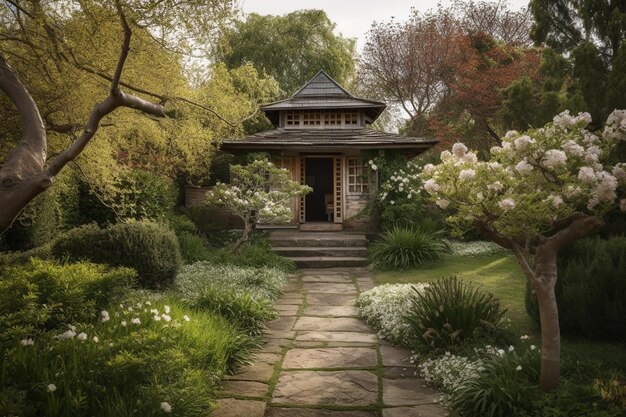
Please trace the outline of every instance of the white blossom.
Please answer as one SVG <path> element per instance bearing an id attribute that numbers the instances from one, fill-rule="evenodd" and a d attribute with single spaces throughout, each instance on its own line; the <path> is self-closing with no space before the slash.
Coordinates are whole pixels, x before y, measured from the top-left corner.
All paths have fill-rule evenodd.
<path id="1" fill-rule="evenodd" d="M 561 196 L 555 195 L 551 195 L 547 197 L 547 199 L 552 206 L 553 207 L 556 209 L 558 209 L 564 202 Z"/>
<path id="2" fill-rule="evenodd" d="M 429 163 L 430 164 L 426 164 L 423 168 L 423 172 L 427 173 L 431 173 L 435 170 L 435 166 L 434 165 Z"/>
<path id="3" fill-rule="evenodd" d="M 519 134 L 519 132 L 515 130 L 510 130 L 506 132 L 505 137 L 505 138 L 510 139 L 511 139 L 518 136 Z"/>
<path id="4" fill-rule="evenodd" d="M 618 182 L 622 184 L 626 184 L 626 164 L 624 163 L 618 163 L 613 167 L 612 174 L 617 180 Z"/>
<path id="5" fill-rule="evenodd" d="M 566 165 L 567 160 L 567 156 L 565 152 L 561 150 L 553 149 L 549 149 L 551 150 L 546 151 L 543 163 L 546 167 L 553 169 L 557 169 L 562 167 Z"/>
<path id="6" fill-rule="evenodd" d="M 500 191 L 504 188 L 504 185 L 499 181 L 495 181 L 494 183 L 487 185 L 487 188 L 491 190 Z"/>
<path id="7" fill-rule="evenodd" d="M 452 153 L 458 158 L 463 158 L 466 154 L 468 150 L 467 146 L 462 143 L 458 142 L 453 145 L 452 149 Z"/>
<path id="8" fill-rule="evenodd" d="M 96 336 L 95 335 L 92 339 L 94 343 L 98 343 L 99 342 L 99 338 Z"/>
<path id="9" fill-rule="evenodd" d="M 519 364 L 516 368 L 516 371 L 521 371 L 522 370 L 522 366 L 520 365 Z"/>
<path id="10" fill-rule="evenodd" d="M 438 206 L 443 209 L 445 209 L 449 206 L 450 202 L 448 200 L 444 199 L 437 199 L 435 202 L 437 206 Z"/>
<path id="11" fill-rule="evenodd" d="M 34 340 L 30 338 L 26 338 L 28 339 L 22 339 L 20 342 L 21 345 L 24 346 L 29 346 L 34 345 Z"/>
<path id="12" fill-rule="evenodd" d="M 378 168 L 377 165 L 373 164 L 372 163 L 371 168 L 373 171 L 377 171 Z"/>
<path id="13" fill-rule="evenodd" d="M 161 316 L 159 315 L 154 315 L 153 318 L 155 321 L 159 321 L 161 320 Z"/>
<path id="14" fill-rule="evenodd" d="M 514 200 L 510 198 L 505 198 L 507 199 L 503 199 L 498 202 L 498 205 L 502 210 L 507 211 L 512 209 L 515 208 L 516 204 Z"/>
<path id="15" fill-rule="evenodd" d="M 460 180 L 463 181 L 474 178 L 476 174 L 476 171 L 473 169 L 465 169 L 460 172 L 459 177 Z"/>
<path id="16" fill-rule="evenodd" d="M 88 337 L 86 333 L 82 332 L 77 335 L 77 340 L 83 341 L 87 340 Z"/>
<path id="17" fill-rule="evenodd" d="M 533 171 L 533 166 L 525 159 L 524 159 L 518 163 L 515 167 L 516 171 L 517 171 L 522 175 L 526 175 Z"/>
<path id="18" fill-rule="evenodd" d="M 580 157 L 584 155 L 585 151 L 584 147 L 578 144 L 572 140 L 568 140 L 560 146 L 565 151 L 568 156 L 573 157 Z"/>
<path id="19" fill-rule="evenodd" d="M 141 324 L 141 322 L 139 318 L 133 318 L 131 321 L 132 324 L 136 324 L 137 325 Z"/>
<path id="20" fill-rule="evenodd" d="M 449 162 L 452 160 L 453 156 L 451 152 L 446 150 L 446 151 L 441 152 L 441 153 L 440 157 L 442 162 Z"/>
<path id="21" fill-rule="evenodd" d="M 184 315 L 183 318 L 184 321 L 188 322 L 190 321 L 190 317 L 188 315 Z"/>
<path id="22" fill-rule="evenodd" d="M 48 384 L 47 389 L 48 392 L 53 392 L 57 390 L 57 388 L 55 384 L 51 383 L 52 384 Z"/>
<path id="23" fill-rule="evenodd" d="M 122 320 L 121 322 L 121 326 L 124 327 L 128 326 L 127 325 L 127 324 L 126 320 Z"/>
<path id="24" fill-rule="evenodd" d="M 440 191 L 441 187 L 434 179 L 430 179 L 426 181 L 425 181 L 423 185 L 424 189 L 428 192 L 432 194 L 437 192 Z"/>
<path id="25" fill-rule="evenodd" d="M 584 166 L 580 168 L 578 175 L 578 179 L 587 184 L 592 184 L 596 182 L 597 178 L 596 174 L 593 168 L 585 166 Z"/>
<path id="26" fill-rule="evenodd" d="M 164 312 L 167 314 L 169 314 L 171 310 L 169 306 L 167 305 L 165 305 L 164 308 Z"/>
<path id="27" fill-rule="evenodd" d="M 74 330 L 70 329 L 56 337 L 61 340 L 71 339 L 76 336 L 76 332 Z"/>
<path id="28" fill-rule="evenodd" d="M 165 412 L 166 413 L 171 413 L 172 409 L 172 406 L 167 402 L 161 402 L 160 406 L 161 410 Z"/>
<path id="29" fill-rule="evenodd" d="M 110 320 L 110 317 L 108 311 L 104 310 L 103 309 L 100 313 L 102 323 Z"/>
<path id="30" fill-rule="evenodd" d="M 526 135 L 524 135 L 515 139 L 514 143 L 517 150 L 524 150 L 531 144 L 535 142 L 532 138 Z"/>
<path id="31" fill-rule="evenodd" d="M 170 322 L 171 320 L 171 316 L 170 316 L 166 314 L 162 314 L 161 317 L 165 322 Z"/>

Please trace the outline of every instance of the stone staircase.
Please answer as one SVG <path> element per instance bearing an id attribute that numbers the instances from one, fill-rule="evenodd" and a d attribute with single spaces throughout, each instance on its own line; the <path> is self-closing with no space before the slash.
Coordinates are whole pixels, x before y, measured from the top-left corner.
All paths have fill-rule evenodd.
<path id="1" fill-rule="evenodd" d="M 366 244 L 367 240 L 365 234 L 358 234 L 342 232 L 306 232 L 294 230 L 288 231 L 275 231 L 270 233 L 270 241 L 275 252 L 294 261 L 299 268 L 359 267 L 368 265 Z"/>

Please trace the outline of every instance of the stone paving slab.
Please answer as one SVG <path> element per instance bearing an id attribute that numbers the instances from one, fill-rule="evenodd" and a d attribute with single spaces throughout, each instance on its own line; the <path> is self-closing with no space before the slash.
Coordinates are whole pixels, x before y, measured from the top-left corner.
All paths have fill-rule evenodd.
<path id="1" fill-rule="evenodd" d="M 270 407 L 265 417 L 378 417 L 377 411 L 341 411 L 305 408 L 284 408 Z"/>
<path id="2" fill-rule="evenodd" d="M 303 316 L 298 319 L 293 328 L 295 330 L 320 331 L 341 331 L 364 332 L 369 332 L 370 330 L 366 324 L 358 319 L 354 318 L 337 318 L 311 317 Z"/>
<path id="3" fill-rule="evenodd" d="M 384 344 L 380 346 L 380 351 L 382 358 L 382 362 L 384 366 L 398 366 L 403 367 L 410 366 L 410 353 L 405 349 L 389 345 Z"/>
<path id="4" fill-rule="evenodd" d="M 376 375 L 367 371 L 357 370 L 359 371 L 304 371 L 282 372 L 279 378 L 278 383 L 273 393 L 272 402 L 278 404 L 296 404 L 339 405 L 343 406 L 356 405 L 372 405 L 376 403 L 378 394 L 378 384 Z"/>
<path id="5" fill-rule="evenodd" d="M 358 308 L 351 306 L 323 306 L 315 305 L 313 306 L 309 306 L 304 309 L 304 316 L 321 316 L 344 317 L 356 317 L 358 314 Z"/>
<path id="6" fill-rule="evenodd" d="M 267 324 L 267 328 L 271 330 L 278 330 L 287 331 L 291 330 L 293 326 L 296 321 L 295 317 L 286 316 L 282 316 L 272 321 Z"/>
<path id="7" fill-rule="evenodd" d="M 377 364 L 377 355 L 376 350 L 370 348 L 358 347 L 338 347 L 334 348 L 310 349 L 298 348 L 289 350 L 286 355 L 282 365 L 282 369 L 332 368 L 374 368 Z"/>
<path id="8" fill-rule="evenodd" d="M 278 354 L 273 353 L 261 352 L 262 353 L 257 353 L 252 356 L 252 360 L 255 362 L 262 362 L 267 363 L 272 365 L 276 363 L 282 359 L 282 356 Z"/>
<path id="9" fill-rule="evenodd" d="M 326 274 L 324 275 L 308 275 L 303 277 L 302 280 L 305 283 L 341 283 L 352 284 L 352 278 L 347 274 Z"/>
<path id="10" fill-rule="evenodd" d="M 356 295 L 357 291 L 355 285 L 352 283 L 347 284 L 339 283 L 335 284 L 331 283 L 316 282 L 314 283 L 305 283 L 303 289 L 306 291 L 314 293 L 344 294 L 345 295 Z"/>
<path id="11" fill-rule="evenodd" d="M 269 386 L 264 383 L 253 381 L 241 381 L 231 380 L 226 383 L 223 392 L 226 396 L 232 395 L 242 397 L 261 397 L 265 396 L 268 392 Z"/>
<path id="12" fill-rule="evenodd" d="M 254 363 L 253 365 L 249 365 L 241 369 L 241 371 L 236 374 L 229 377 L 229 379 L 234 380 L 254 381 L 263 382 L 268 382 L 273 374 L 273 366 L 266 363 Z"/>
<path id="13" fill-rule="evenodd" d="M 438 405 L 432 404 L 427 404 L 429 405 L 424 405 L 412 407 L 402 407 L 383 409 L 383 417 L 438 417 L 447 416 L 448 412 L 442 407 Z"/>
<path id="14" fill-rule="evenodd" d="M 211 413 L 211 417 L 264 417 L 266 406 L 266 401 L 257 401 L 243 400 L 228 398 L 230 399 L 222 399 L 217 401 L 218 408 Z"/>
<path id="15" fill-rule="evenodd" d="M 289 315 L 286 313 L 294 313 L 294 314 L 299 310 L 300 304 L 291 304 L 283 305 L 285 304 L 281 304 L 279 305 L 275 305 L 276 310 L 278 311 L 281 316 Z"/>
<path id="16" fill-rule="evenodd" d="M 373 343 L 378 343 L 378 338 L 375 334 L 371 333 L 347 332 L 341 332 L 337 331 L 333 332 L 325 331 L 316 331 L 314 332 L 298 332 L 295 339 L 297 341 L 314 341 L 337 342 Z"/>
<path id="17" fill-rule="evenodd" d="M 438 403 L 442 395 L 424 385 L 426 381 L 416 378 L 392 379 L 383 378 L 383 401 L 385 405 L 392 406 L 421 405 Z"/>
<path id="18" fill-rule="evenodd" d="M 356 297 L 352 295 L 333 294 L 325 293 L 315 293 L 309 292 L 307 295 L 307 303 L 309 306 L 314 305 L 342 306 L 354 306 L 356 302 Z"/>

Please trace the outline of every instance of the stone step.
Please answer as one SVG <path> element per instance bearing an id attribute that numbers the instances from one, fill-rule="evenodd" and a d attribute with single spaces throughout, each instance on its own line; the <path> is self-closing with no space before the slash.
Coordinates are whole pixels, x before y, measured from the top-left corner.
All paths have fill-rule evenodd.
<path id="1" fill-rule="evenodd" d="M 330 232 L 300 232 L 296 233 L 292 232 L 276 232 L 270 234 L 269 239 L 273 247 L 361 247 L 365 247 L 368 242 L 364 234 L 353 234 Z"/>
<path id="2" fill-rule="evenodd" d="M 312 223 L 304 223 L 299 225 L 299 230 L 305 232 L 314 232 L 335 231 L 343 231 L 343 224 L 339 223 L 323 222 L 314 222 Z"/>
<path id="3" fill-rule="evenodd" d="M 297 267 L 302 268 L 323 268 L 346 267 L 362 267 L 368 265 L 368 259 L 365 257 L 343 256 L 323 256 L 319 257 L 287 257 L 296 263 Z"/>
<path id="4" fill-rule="evenodd" d="M 295 246 L 291 247 L 287 246 L 283 247 L 279 246 L 273 248 L 274 252 L 285 257 L 367 257 L 367 248 L 363 246 L 333 247 L 305 246 Z"/>

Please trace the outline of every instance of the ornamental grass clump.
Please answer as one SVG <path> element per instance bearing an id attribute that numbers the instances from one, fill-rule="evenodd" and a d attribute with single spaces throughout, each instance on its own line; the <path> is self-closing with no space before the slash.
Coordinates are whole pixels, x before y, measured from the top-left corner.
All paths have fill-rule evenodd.
<path id="1" fill-rule="evenodd" d="M 410 300 L 410 304 L 406 314 L 406 318 L 412 331 L 416 336 L 415 341 L 416 347 L 420 347 L 426 350 L 451 349 L 464 343 L 484 339 L 492 341 L 499 339 L 506 338 L 502 324 L 506 310 L 502 309 L 499 302 L 492 294 L 475 287 L 470 283 L 462 280 L 454 276 L 433 281 L 424 291 L 414 291 Z"/>
<path id="2" fill-rule="evenodd" d="M 429 262 L 435 262 L 441 260 L 445 254 L 449 253 L 450 249 L 446 241 L 442 239 L 442 233 L 437 231 L 433 231 L 422 229 L 416 227 L 408 228 L 395 226 L 383 233 L 381 239 L 371 244 L 369 248 L 370 259 L 372 266 L 376 269 L 407 269 L 414 268 L 422 264 Z"/>

